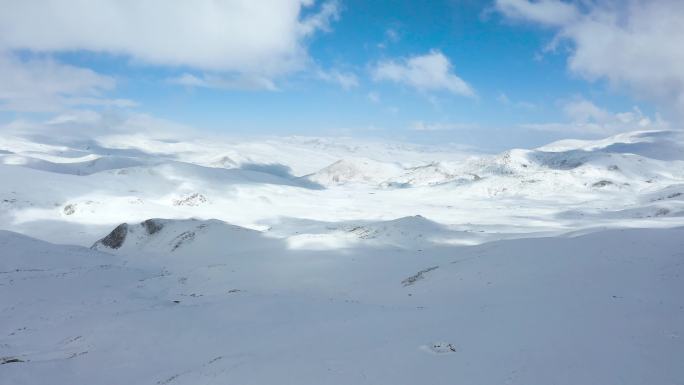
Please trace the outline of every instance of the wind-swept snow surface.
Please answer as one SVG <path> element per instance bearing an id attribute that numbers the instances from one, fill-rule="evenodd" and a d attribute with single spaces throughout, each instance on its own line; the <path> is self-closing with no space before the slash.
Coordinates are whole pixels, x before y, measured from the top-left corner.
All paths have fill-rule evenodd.
<path id="1" fill-rule="evenodd" d="M 152 235 L 138 225 L 115 254 L 49 244 L 9 232 L 0 233 L 3 252 L 1 282 L 3 289 L 1 321 L 6 333 L 1 337 L 2 383 L 11 384 L 95 384 L 128 383 L 140 384 L 299 383 L 361 384 L 460 383 L 576 384 L 581 383 L 674 384 L 684 376 L 682 335 L 684 322 L 684 233 L 683 229 L 613 230 L 578 236 L 497 241 L 478 246 L 446 247 L 433 244 L 419 250 L 408 248 L 379 248 L 359 244 L 352 252 L 291 250 L 284 242 L 261 240 L 257 234 L 215 222 L 161 221 L 165 227 Z M 207 232 L 175 251 L 169 249 L 175 238 L 204 224 Z M 247 232 L 243 245 L 234 245 L 236 231 Z"/>
<path id="2" fill-rule="evenodd" d="M 684 152 L 682 135 L 676 131 L 641 131 L 595 141 L 565 140 L 534 149 L 514 149 L 498 154 L 472 154 L 413 145 L 312 138 L 275 138 L 257 141 L 160 140 L 142 135 L 98 137 L 77 141 L 1 136 L 0 142 L 0 384 L 416 384 L 679 384 L 684 376 Z"/>

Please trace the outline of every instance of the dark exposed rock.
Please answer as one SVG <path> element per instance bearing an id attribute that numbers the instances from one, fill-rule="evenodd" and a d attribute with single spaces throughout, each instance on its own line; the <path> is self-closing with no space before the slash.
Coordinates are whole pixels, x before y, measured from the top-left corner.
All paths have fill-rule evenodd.
<path id="1" fill-rule="evenodd" d="M 71 215 L 75 213 L 75 205 L 71 204 L 65 205 L 63 211 L 65 215 Z"/>
<path id="2" fill-rule="evenodd" d="M 401 282 L 404 286 L 408 286 L 412 285 L 416 282 L 424 278 L 424 274 L 434 270 L 438 268 L 440 266 L 434 266 L 422 270 L 411 276 L 405 279 Z"/>
<path id="3" fill-rule="evenodd" d="M 149 219 L 144 221 L 143 220 L 142 224 L 145 228 L 148 234 L 152 235 L 158 232 L 162 229 L 164 225 L 158 220 L 153 219 Z"/>
<path id="4" fill-rule="evenodd" d="M 651 199 L 652 202 L 661 201 L 663 200 L 676 198 L 681 196 L 684 195 L 684 193 L 679 192 L 675 192 L 666 196 L 662 196 L 654 199 Z"/>
<path id="5" fill-rule="evenodd" d="M 198 206 L 209 201 L 203 194 L 198 193 L 194 193 L 179 199 L 173 200 L 173 205 L 178 206 Z"/>
<path id="6" fill-rule="evenodd" d="M 123 223 L 118 226 L 109 234 L 105 237 L 96 243 L 98 243 L 113 249 L 117 249 L 121 247 L 125 240 L 126 236 L 128 232 L 128 223 Z"/>
<path id="7" fill-rule="evenodd" d="M 429 347 L 431 351 L 437 354 L 453 353 L 457 351 L 456 347 L 453 344 L 449 343 L 441 342 L 432 343 Z"/>
<path id="8" fill-rule="evenodd" d="M 196 233 L 193 231 L 185 231 L 177 236 L 174 240 L 174 245 L 172 249 L 172 251 L 174 251 L 180 247 L 185 243 L 194 240 Z"/>
<path id="9" fill-rule="evenodd" d="M 599 188 L 600 188 L 615 184 L 613 182 L 606 180 L 602 180 L 592 184 L 592 187 Z"/>
<path id="10" fill-rule="evenodd" d="M 670 212 L 670 210 L 666 208 L 659 208 L 654 214 L 654 216 L 664 216 L 669 214 Z"/>
<path id="11" fill-rule="evenodd" d="M 12 363 L 20 363 L 25 361 L 18 358 L 12 357 L 3 357 L 1 358 L 0 359 L 0 365 L 2 365 Z"/>

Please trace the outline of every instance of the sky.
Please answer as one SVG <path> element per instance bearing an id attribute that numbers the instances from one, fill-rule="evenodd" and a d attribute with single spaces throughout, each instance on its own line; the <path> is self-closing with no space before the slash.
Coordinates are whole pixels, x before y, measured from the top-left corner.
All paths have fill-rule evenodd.
<path id="1" fill-rule="evenodd" d="M 514 147 L 532 147 L 563 138 L 598 138 L 636 129 L 679 129 L 684 107 L 684 2 L 677 0 L 452 0 L 448 1 L 276 0 L 117 0 L 0 0 L 0 127 L 5 130 L 39 130 L 56 136 L 69 129 L 73 132 L 104 132 L 120 130 L 192 130 L 236 136 L 287 135 L 368 137 L 429 144 L 450 143 L 492 151 Z"/>

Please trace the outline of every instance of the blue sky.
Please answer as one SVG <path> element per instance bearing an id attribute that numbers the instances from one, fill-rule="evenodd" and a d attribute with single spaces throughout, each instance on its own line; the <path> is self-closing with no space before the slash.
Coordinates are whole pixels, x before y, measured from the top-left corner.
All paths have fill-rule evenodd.
<path id="1" fill-rule="evenodd" d="M 639 65 L 648 66 L 650 52 L 633 51 L 617 64 L 611 62 L 616 48 L 625 51 L 624 43 L 635 33 L 656 43 L 656 53 L 676 63 L 680 58 L 658 33 L 640 31 L 644 23 L 636 15 L 674 16 L 683 9 L 675 1 L 577 2 L 555 0 L 365 1 L 358 0 L 266 2 L 245 14 L 242 0 L 218 2 L 203 0 L 194 3 L 201 12 L 175 2 L 150 1 L 147 8 L 123 0 L 115 11 L 121 24 L 99 13 L 98 3 L 44 1 L 4 4 L 5 17 L 0 16 L 0 69 L 4 69 L 9 85 L 0 86 L 1 119 L 7 124 L 15 120 L 46 119 L 73 111 L 106 111 L 124 115 L 144 114 L 205 130 L 236 135 L 332 135 L 381 137 L 424 143 L 454 142 L 493 150 L 516 146 L 530 147 L 563 137 L 598 137 L 635 129 L 670 127 L 681 106 L 663 101 L 684 94 L 679 88 L 664 94 L 655 88 L 658 81 L 684 77 L 676 67 L 664 79 L 645 77 Z M 595 30 L 610 40 L 586 38 Z M 680 33 L 676 26 L 661 33 Z M 89 23 L 84 17 L 103 21 Z M 125 26 L 117 36 L 114 31 Z"/>

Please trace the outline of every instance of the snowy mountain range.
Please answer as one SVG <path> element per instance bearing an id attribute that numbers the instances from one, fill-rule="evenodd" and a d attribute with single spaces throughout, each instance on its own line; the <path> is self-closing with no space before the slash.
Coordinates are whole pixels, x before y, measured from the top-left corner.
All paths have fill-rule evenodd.
<path id="1" fill-rule="evenodd" d="M 258 140 L 163 140 L 141 135 L 55 140 L 26 136 L 0 136 L 0 326 L 0 384 L 36 384 L 49 377 L 51 384 L 304 384 L 453 383 L 492 384 L 674 384 L 684 378 L 684 298 L 684 135 L 678 131 L 639 131 L 595 141 L 565 140 L 534 149 L 514 149 L 498 154 L 466 153 L 449 148 L 341 139 L 289 137 Z"/>

